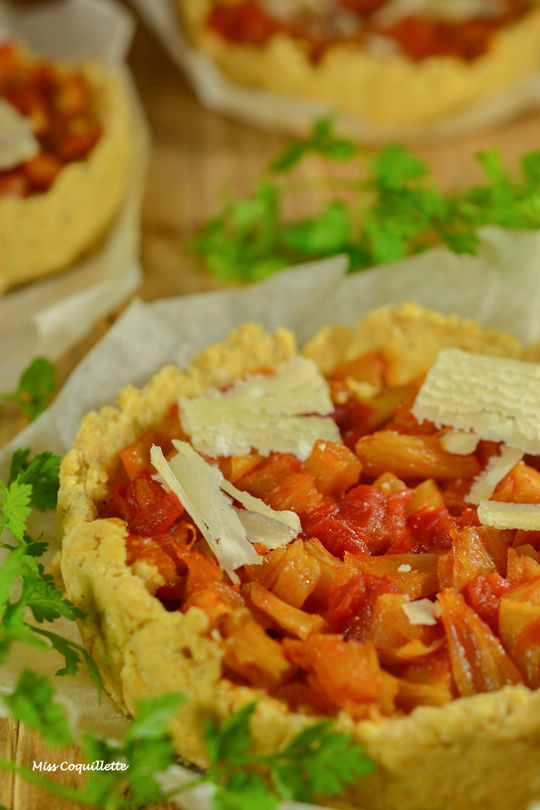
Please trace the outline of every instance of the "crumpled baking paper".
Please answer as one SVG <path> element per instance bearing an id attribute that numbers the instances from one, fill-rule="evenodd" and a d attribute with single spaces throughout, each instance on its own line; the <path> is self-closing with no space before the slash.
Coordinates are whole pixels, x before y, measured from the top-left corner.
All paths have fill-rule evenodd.
<path id="1" fill-rule="evenodd" d="M 140 215 L 145 171 L 149 152 L 149 133 L 133 83 L 125 64 L 134 29 L 134 20 L 129 12 L 112 0 L 63 0 L 40 7 L 24 8 L 0 0 L 0 41 L 13 34 L 22 39 L 36 52 L 52 58 L 76 62 L 92 57 L 101 60 L 109 69 L 118 71 L 130 99 L 133 119 L 134 154 L 131 179 L 124 203 L 102 243 L 90 254 L 83 257 L 65 271 L 9 291 L 0 297 L 0 391 L 8 391 L 14 387 L 23 369 L 38 354 L 56 359 L 86 335 L 97 321 L 117 309 L 140 285 L 142 273 L 138 258 L 140 243 Z"/>
<path id="2" fill-rule="evenodd" d="M 482 326 L 502 328 L 516 334 L 526 345 L 540 340 L 540 233 L 510 232 L 488 227 L 481 232 L 482 243 L 477 256 L 456 256 L 443 247 L 382 267 L 347 276 L 347 258 L 337 257 L 285 270 L 261 282 L 237 288 L 146 303 L 135 300 L 101 340 L 79 364 L 49 409 L 10 442 L 0 453 L 0 479 L 6 480 L 13 451 L 18 448 L 30 447 L 33 454 L 47 450 L 63 455 L 70 448 L 84 414 L 114 401 L 117 391 L 128 384 L 143 385 L 165 364 L 172 362 L 184 368 L 191 357 L 209 344 L 223 339 L 230 330 L 247 321 L 257 321 L 270 331 L 282 326 L 294 329 L 301 345 L 321 326 L 332 323 L 351 324 L 372 308 L 411 299 L 425 307 L 477 320 Z M 99 708 L 95 688 L 84 672 L 73 678 L 55 678 L 55 686 L 79 729 L 90 726 L 111 737 L 119 735 L 126 720 L 105 694 Z M 0 692 L 12 688 L 20 671 L 27 665 L 52 675 L 61 663 L 54 652 L 44 654 L 20 645 L 10 657 L 8 664 L 0 669 Z M 180 805 L 188 810 L 211 810 L 211 788 L 202 786 L 181 798 Z M 55 553 L 55 515 L 33 515 L 29 533 L 44 531 Z M 167 788 L 190 777 L 189 772 L 177 765 L 163 777 Z M 74 624 L 62 620 L 55 629 L 77 640 L 77 630 Z M 301 810 L 301 805 L 285 802 L 280 810 Z"/>
<path id="3" fill-rule="evenodd" d="M 243 122 L 265 130 L 285 132 L 289 134 L 304 136 L 310 131 L 313 121 L 335 112 L 330 104 L 306 98 L 282 95 L 232 82 L 208 56 L 199 52 L 189 43 L 180 26 L 175 0 L 132 0 L 133 4 L 157 34 L 173 58 L 185 72 L 200 102 L 212 110 L 229 115 Z M 480 102 L 430 125 L 407 127 L 377 125 L 349 114 L 339 113 L 336 118 L 340 132 L 357 138 L 367 143 L 406 138 L 410 141 L 430 141 L 464 135 L 502 123 L 526 112 L 540 108 L 540 72 L 513 84 L 487 100 Z"/>

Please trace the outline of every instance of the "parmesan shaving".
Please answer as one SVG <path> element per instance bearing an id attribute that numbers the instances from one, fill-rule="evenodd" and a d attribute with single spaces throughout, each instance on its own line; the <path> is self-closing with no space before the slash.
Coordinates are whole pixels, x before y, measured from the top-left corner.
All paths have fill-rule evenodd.
<path id="1" fill-rule="evenodd" d="M 451 430 L 444 434 L 439 440 L 441 445 L 446 452 L 459 455 L 466 455 L 474 453 L 480 440 L 479 436 L 472 432 L 466 432 L 458 430 Z"/>
<path id="2" fill-rule="evenodd" d="M 182 428 L 189 435 L 196 450 L 210 457 L 238 455 L 247 455 L 253 448 L 266 457 L 272 452 L 292 453 L 303 461 L 308 457 L 318 439 L 341 443 L 340 433 L 334 421 L 326 417 L 334 408 L 327 383 L 311 359 L 298 356 L 282 366 L 273 375 L 256 375 L 237 383 L 225 392 L 213 388 L 196 398 L 181 397 L 179 401 Z"/>
<path id="3" fill-rule="evenodd" d="M 9 170 L 34 157 L 40 152 L 40 146 L 32 130 L 30 120 L 19 113 L 17 109 L 4 99 L 0 98 L 0 170 Z"/>
<path id="4" fill-rule="evenodd" d="M 407 564 L 403 564 L 398 567 L 398 572 L 407 573 L 412 571 L 412 569 L 411 565 Z"/>
<path id="5" fill-rule="evenodd" d="M 535 455 L 540 454 L 540 365 L 522 361 L 476 354 L 453 348 L 441 351 L 436 360 L 418 394 L 413 409 L 414 416 L 421 421 L 426 419 L 440 426 L 449 426 L 466 431 L 472 431 L 481 438 L 505 443 L 513 447 Z"/>
<path id="6" fill-rule="evenodd" d="M 407 603 L 403 605 L 403 609 L 411 625 L 427 625 L 429 626 L 437 624 L 437 619 L 441 614 L 440 605 L 426 598 Z"/>
<path id="7" fill-rule="evenodd" d="M 465 499 L 466 502 L 478 504 L 483 500 L 491 498 L 496 487 L 524 456 L 523 451 L 502 444 L 500 450 L 500 454 L 491 457 L 484 471 L 475 479 L 471 488 Z"/>
<path id="8" fill-rule="evenodd" d="M 499 529 L 520 529 L 526 531 L 536 531 L 540 530 L 540 504 L 521 504 L 482 500 L 478 508 L 478 517 L 481 523 Z"/>
<path id="9" fill-rule="evenodd" d="M 175 494 L 199 529 L 223 568 L 235 583 L 240 581 L 234 571 L 243 565 L 260 563 L 262 559 L 250 542 L 259 542 L 269 548 L 276 548 L 286 544 L 296 537 L 300 529 L 299 518 L 292 512 L 276 512 L 258 499 L 241 492 L 225 480 L 220 470 L 206 462 L 188 443 L 174 440 L 173 444 L 179 454 L 167 462 L 161 449 L 155 445 L 151 449 L 151 461 L 158 473 L 157 479 L 165 488 Z M 252 511 L 243 511 L 233 507 L 231 497 L 249 504 Z"/>

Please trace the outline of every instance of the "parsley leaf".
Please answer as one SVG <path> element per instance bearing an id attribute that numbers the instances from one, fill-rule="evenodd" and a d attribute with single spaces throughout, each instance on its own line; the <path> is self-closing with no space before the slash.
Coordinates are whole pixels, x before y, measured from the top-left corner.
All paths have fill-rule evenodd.
<path id="1" fill-rule="evenodd" d="M 3 697 L 4 704 L 10 709 L 12 716 L 26 724 L 29 728 L 39 731 L 49 746 L 64 747 L 72 744 L 72 736 L 66 717 L 64 709 L 60 704 L 53 701 L 54 689 L 48 678 L 26 668 L 21 675 L 13 692 Z"/>
<path id="2" fill-rule="evenodd" d="M 100 694 L 102 689 L 102 683 L 99 671 L 93 659 L 84 647 L 58 634 L 40 627 L 29 626 L 34 633 L 45 637 L 50 641 L 52 648 L 56 650 L 64 659 L 66 665 L 55 673 L 59 676 L 75 674 L 78 670 L 80 663 L 82 663 L 81 655 L 88 667 L 90 676 L 97 686 Z"/>
<path id="3" fill-rule="evenodd" d="M 45 573 L 43 566 L 38 565 L 38 577 L 31 575 L 23 575 L 23 588 L 20 602 L 29 607 L 37 623 L 52 622 L 62 615 L 68 619 L 84 618 L 85 614 L 80 610 L 71 604 L 53 584 L 53 577 Z"/>
<path id="4" fill-rule="evenodd" d="M 30 463 L 28 460 L 29 450 L 25 449 L 16 451 L 13 456 L 11 466 L 9 484 L 16 480 L 20 483 L 32 485 L 32 503 L 40 512 L 55 508 L 56 504 L 59 485 L 59 477 L 60 457 L 48 451 L 37 454 Z"/>
<path id="5" fill-rule="evenodd" d="M 521 178 L 514 180 L 504 168 L 500 152 L 494 148 L 475 156 L 483 171 L 485 182 L 457 194 L 443 194 L 434 183 L 426 163 L 400 144 L 388 144 L 375 153 L 335 134 L 333 120 L 328 118 L 315 123 L 310 137 L 292 143 L 271 162 L 269 174 L 261 178 L 253 195 L 228 205 L 220 216 L 211 221 L 192 242 L 192 247 L 212 273 L 230 281 L 253 281 L 300 261 L 317 259 L 343 252 L 349 254 L 351 271 L 391 262 L 442 243 L 457 254 L 476 254 L 480 241 L 476 231 L 486 224 L 512 229 L 540 229 L 540 150 L 525 155 L 521 161 Z M 317 154 L 332 162 L 346 160 L 353 161 L 353 172 L 347 178 L 325 175 L 308 181 L 285 183 L 281 178 L 309 154 Z M 299 190 L 299 184 L 303 190 L 324 191 L 323 205 L 308 218 L 288 221 L 284 214 L 286 198 Z M 340 197 L 346 190 L 347 203 Z"/>
<path id="6" fill-rule="evenodd" d="M 6 527 L 17 541 L 23 542 L 28 517 L 31 511 L 32 485 L 15 481 L 6 487 L 4 483 L 0 481 L 0 494 L 1 498 L 0 507 L 0 532 Z"/>
<path id="7" fill-rule="evenodd" d="M 0 394 L 0 400 L 9 401 L 19 406 L 31 420 L 35 419 L 48 405 L 57 387 L 57 378 L 56 367 L 46 358 L 40 357 L 33 360 L 22 374 L 16 391 L 12 393 Z"/>

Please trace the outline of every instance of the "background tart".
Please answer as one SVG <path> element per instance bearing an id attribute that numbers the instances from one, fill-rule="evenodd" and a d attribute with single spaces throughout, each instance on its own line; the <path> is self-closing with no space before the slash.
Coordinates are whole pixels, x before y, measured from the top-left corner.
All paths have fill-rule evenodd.
<path id="1" fill-rule="evenodd" d="M 428 125 L 492 96 L 502 89 L 533 73 L 540 65 L 540 10 L 536 3 L 526 4 L 524 14 L 511 16 L 507 23 L 493 30 L 482 41 L 481 47 L 418 47 L 423 40 L 423 32 L 395 30 L 396 40 L 404 45 L 402 50 L 365 48 L 360 40 L 337 39 L 316 48 L 285 26 L 254 26 L 253 43 L 226 36 L 209 23 L 216 9 L 246 4 L 246 0 L 224 3 L 219 0 L 177 0 L 184 28 L 194 45 L 210 57 L 233 81 L 288 95 L 301 96 L 326 102 L 339 111 L 354 114 L 373 124 L 407 126 Z M 247 0 L 253 6 L 259 5 L 258 0 Z M 370 4 L 355 4 L 361 8 Z"/>
<path id="2" fill-rule="evenodd" d="M 88 89 L 90 112 L 95 131 L 86 149 L 81 149 L 74 139 L 60 147 L 59 156 L 42 150 L 35 160 L 25 164 L 24 173 L 20 166 L 0 173 L 0 292 L 8 288 L 65 268 L 91 248 L 104 236 L 124 197 L 131 163 L 130 114 L 125 88 L 119 78 L 95 62 L 88 62 L 72 75 Z M 33 89 L 26 86 L 19 92 L 13 92 L 13 104 L 32 119 L 33 103 Z M 49 64 L 25 53 L 24 57 L 37 76 L 37 81 L 47 82 Z M 53 64 L 53 69 L 70 74 L 72 68 Z M 48 169 L 54 169 L 54 180 L 48 176 Z M 0 75 L 0 95 L 2 95 L 2 80 L 5 76 Z M 78 89 L 67 86 L 67 94 Z M 75 134 L 79 122 L 74 117 Z M 31 174 L 35 182 L 27 180 Z M 9 46 L 4 46 L 4 56 Z M 54 140 L 54 133 L 48 133 Z"/>
<path id="3" fill-rule="evenodd" d="M 107 689 L 123 709 L 132 712 L 137 698 L 169 691 L 184 691 L 189 699 L 172 725 L 175 742 L 180 755 L 204 768 L 205 760 L 200 735 L 200 718 L 206 714 L 223 718 L 248 701 L 258 700 L 252 728 L 257 749 L 265 751 L 277 749 L 314 718 L 290 710 L 284 702 L 222 677 L 223 648 L 209 630 L 209 618 L 203 610 L 193 606 L 185 613 L 167 610 L 155 596 L 155 570 L 150 566 L 129 567 L 126 561 L 126 525 L 119 519 L 98 519 L 98 509 L 107 497 L 108 483 L 120 465 L 119 452 L 164 418 L 180 395 L 193 398 L 212 385 L 222 387 L 262 368 L 273 369 L 296 352 L 294 336 L 284 329 L 271 336 L 249 323 L 196 357 L 185 372 L 169 366 L 156 375 L 142 391 L 129 387 L 118 394 L 117 405 L 86 415 L 74 445 L 62 463 L 58 510 L 63 575 L 69 598 L 88 614 L 80 626 L 83 641 L 98 663 Z M 442 706 L 422 706 L 403 717 L 355 721 L 343 710 L 336 718 L 337 727 L 352 732 L 378 767 L 375 774 L 355 785 L 348 798 L 352 805 L 378 810 L 464 810 L 482 807 L 498 810 L 524 810 L 540 793 L 537 754 L 540 741 L 540 693 L 519 685 L 452 701 Z M 326 327 L 304 349 L 323 371 L 372 349 L 382 354 L 395 385 L 402 385 L 428 369 L 440 349 L 452 346 L 497 356 L 520 357 L 523 346 L 510 335 L 494 330 L 482 331 L 476 324 L 423 311 L 413 304 L 373 311 L 354 328 Z"/>

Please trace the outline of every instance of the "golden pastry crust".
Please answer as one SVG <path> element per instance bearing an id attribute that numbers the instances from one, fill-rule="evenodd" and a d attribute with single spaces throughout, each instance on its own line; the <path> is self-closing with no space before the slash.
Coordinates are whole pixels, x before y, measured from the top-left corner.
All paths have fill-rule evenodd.
<path id="1" fill-rule="evenodd" d="M 251 323 L 232 333 L 224 343 L 209 348 L 196 357 L 184 374 L 171 366 L 162 370 L 142 392 L 130 387 L 119 394 L 118 405 L 86 416 L 73 447 L 62 463 L 58 510 L 63 576 L 69 598 L 88 615 L 80 625 L 83 641 L 99 665 L 107 689 L 123 709 L 132 713 L 136 699 L 169 691 L 183 691 L 188 699 L 171 728 L 181 756 L 203 767 L 206 763 L 199 730 L 201 717 L 209 714 L 222 719 L 249 700 L 258 700 L 252 726 L 256 750 L 269 751 L 280 747 L 313 719 L 293 712 L 283 703 L 256 690 L 235 685 L 221 678 L 221 649 L 208 632 L 209 622 L 205 613 L 194 606 L 187 613 L 169 612 L 152 595 L 152 566 L 135 570 L 126 565 L 125 528 L 121 521 L 97 519 L 96 502 L 105 495 L 108 476 L 118 461 L 118 451 L 162 418 L 180 394 L 193 397 L 211 385 L 223 385 L 263 366 L 273 368 L 295 352 L 294 336 L 283 329 L 271 337 Z M 539 747 L 540 743 L 540 694 L 517 685 L 494 693 L 459 699 L 440 707 L 420 707 L 404 718 L 355 722 L 342 711 L 335 725 L 354 734 L 378 767 L 374 775 L 360 781 L 336 807 L 361 807 L 379 810 L 525 810 L 532 799 L 540 797 Z M 407 345 L 414 345 L 415 328 L 420 336 L 412 374 L 421 366 L 424 346 L 424 371 L 430 365 L 434 349 L 452 345 L 498 355 L 520 356 L 521 344 L 509 335 L 493 330 L 482 332 L 476 324 L 425 312 L 411 304 L 374 310 L 352 330 L 329 326 L 309 343 L 310 356 L 325 358 L 325 343 L 337 361 L 349 358 L 356 340 L 363 350 L 392 344 L 401 333 Z"/>
<path id="2" fill-rule="evenodd" d="M 514 82 L 533 73 L 540 66 L 540 8 L 533 8 L 521 21 L 498 32 L 488 53 L 470 64 L 451 57 L 432 57 L 416 63 L 398 54 L 377 54 L 364 51 L 354 45 L 336 44 L 328 48 L 320 63 L 314 65 L 300 43 L 282 32 L 273 36 L 265 46 L 231 44 L 205 26 L 205 21 L 213 4 L 212 0 L 177 0 L 184 28 L 194 45 L 210 57 L 235 82 L 252 85 L 285 95 L 302 96 L 330 103 L 338 110 L 358 116 L 370 123 L 405 127 L 431 124 L 492 96 Z"/>
<path id="3" fill-rule="evenodd" d="M 0 201 L 0 292 L 8 288 L 65 268 L 101 239 L 116 213 L 125 194 L 132 157 L 132 147 L 130 135 L 130 113 L 125 91 L 119 79 L 94 62 L 84 65 L 82 73 L 90 86 L 98 115 L 104 130 L 100 140 L 84 160 L 69 163 L 64 166 L 49 191 L 24 197 L 3 197 Z"/>

